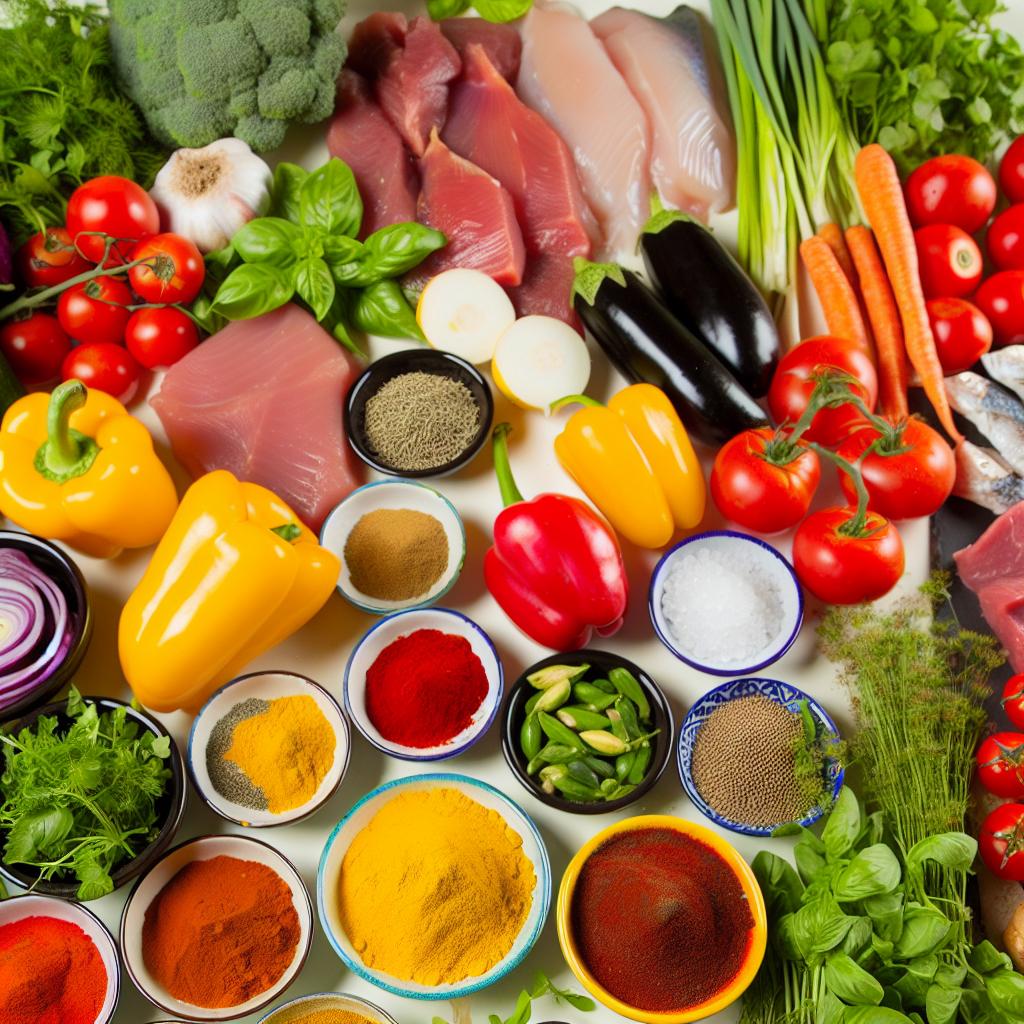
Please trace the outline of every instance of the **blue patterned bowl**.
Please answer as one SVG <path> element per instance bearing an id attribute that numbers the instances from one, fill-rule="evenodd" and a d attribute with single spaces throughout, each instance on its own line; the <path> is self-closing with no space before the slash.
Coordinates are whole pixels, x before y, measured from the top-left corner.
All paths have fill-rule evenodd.
<path id="1" fill-rule="evenodd" d="M 757 836 L 770 836 L 776 828 L 786 823 L 782 822 L 770 827 L 756 826 L 734 821 L 715 812 L 702 798 L 694 782 L 691 771 L 693 751 L 698 733 L 713 712 L 731 700 L 754 696 L 767 697 L 795 713 L 799 713 L 801 701 L 807 700 L 809 710 L 818 727 L 819 735 L 839 740 L 838 729 L 829 715 L 814 698 L 793 685 L 777 680 L 753 677 L 736 679 L 709 690 L 690 709 L 681 727 L 677 751 L 678 770 L 682 784 L 693 803 L 708 819 L 725 828 L 743 834 Z M 833 800 L 838 796 L 844 781 L 844 768 L 836 758 L 829 758 L 826 765 L 827 777 Z M 798 822 L 809 827 L 823 815 L 823 808 L 816 807 Z"/>

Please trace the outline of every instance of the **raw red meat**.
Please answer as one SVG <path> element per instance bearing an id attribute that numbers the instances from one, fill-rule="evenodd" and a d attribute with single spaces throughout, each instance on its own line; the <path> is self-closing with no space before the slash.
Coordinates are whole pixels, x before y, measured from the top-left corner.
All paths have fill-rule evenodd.
<path id="1" fill-rule="evenodd" d="M 460 17 L 443 20 L 439 23 L 442 31 L 465 61 L 468 46 L 475 43 L 481 45 L 496 70 L 509 82 L 514 82 L 519 69 L 522 47 L 522 43 L 518 32 L 510 25 L 489 22 L 479 17 Z"/>
<path id="2" fill-rule="evenodd" d="M 367 77 L 374 78 L 386 68 L 390 61 L 403 47 L 408 26 L 406 15 L 395 12 L 375 12 L 356 25 L 349 40 L 346 66 Z"/>
<path id="3" fill-rule="evenodd" d="M 1008 653 L 1008 659 L 1015 673 L 1024 671 L 1024 576 L 1008 576 L 985 585 L 977 594 L 985 620 Z"/>
<path id="4" fill-rule="evenodd" d="M 529 257 L 522 285 L 509 289 L 509 294 L 518 317 L 534 314 L 554 317 L 567 323 L 582 335 L 582 325 L 572 305 L 570 298 L 574 275 L 572 257 L 555 254 L 539 254 Z"/>

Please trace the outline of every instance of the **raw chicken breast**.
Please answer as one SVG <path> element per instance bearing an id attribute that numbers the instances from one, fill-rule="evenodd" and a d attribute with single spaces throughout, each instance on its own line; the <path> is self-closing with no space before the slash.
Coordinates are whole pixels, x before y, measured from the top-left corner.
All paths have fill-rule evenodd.
<path id="1" fill-rule="evenodd" d="M 291 303 L 255 319 L 232 322 L 166 371 L 159 393 L 151 399 L 178 460 L 195 478 L 214 469 L 227 469 L 243 480 L 262 484 L 287 502 L 313 531 L 318 530 L 328 512 L 360 483 L 359 465 L 345 438 L 341 412 L 346 392 L 361 369 L 309 314 Z"/>
<path id="2" fill-rule="evenodd" d="M 507 80 L 513 83 L 519 70 L 522 46 L 518 32 L 510 25 L 489 22 L 480 17 L 461 17 L 443 20 L 439 24 L 443 33 L 454 46 L 464 61 L 468 46 L 475 43 L 481 45 L 495 69 Z"/>
<path id="3" fill-rule="evenodd" d="M 655 187 L 668 202 L 706 221 L 709 214 L 727 210 L 733 205 L 735 186 L 735 143 L 725 104 L 724 85 L 716 51 L 707 46 L 700 15 L 683 5 L 662 20 L 637 11 L 614 7 L 590 22 L 591 26 L 646 114 L 651 128 L 651 173 Z"/>
<path id="4" fill-rule="evenodd" d="M 649 131 L 646 116 L 587 22 L 569 8 L 534 5 L 522 22 L 523 54 L 516 90 L 526 104 L 543 115 L 567 143 L 572 152 L 586 199 L 597 216 L 603 233 L 603 252 L 612 257 L 633 252 L 639 234 L 649 215 Z"/>
<path id="5" fill-rule="evenodd" d="M 554 317 L 570 325 L 582 335 L 583 331 L 581 323 L 572 305 L 570 298 L 574 278 L 573 261 L 571 257 L 555 254 L 538 254 L 529 258 L 522 284 L 508 290 L 516 312 L 517 316 L 542 315 Z"/>
<path id="6" fill-rule="evenodd" d="M 356 25 L 349 40 L 346 66 L 369 78 L 374 78 L 386 68 L 393 56 L 403 48 L 408 25 L 406 15 L 396 12 L 375 12 Z"/>

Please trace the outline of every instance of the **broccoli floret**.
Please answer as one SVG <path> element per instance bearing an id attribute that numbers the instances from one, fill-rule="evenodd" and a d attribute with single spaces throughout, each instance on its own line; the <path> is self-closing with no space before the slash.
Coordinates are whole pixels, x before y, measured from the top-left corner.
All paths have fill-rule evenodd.
<path id="1" fill-rule="evenodd" d="M 115 63 L 125 89 L 141 108 L 153 133 L 165 144 L 199 147 L 233 133 L 259 152 L 278 147 L 283 140 L 288 121 L 313 122 L 327 117 L 333 109 L 335 82 L 345 56 L 345 44 L 336 30 L 345 8 L 343 0 L 110 0 L 110 34 Z"/>

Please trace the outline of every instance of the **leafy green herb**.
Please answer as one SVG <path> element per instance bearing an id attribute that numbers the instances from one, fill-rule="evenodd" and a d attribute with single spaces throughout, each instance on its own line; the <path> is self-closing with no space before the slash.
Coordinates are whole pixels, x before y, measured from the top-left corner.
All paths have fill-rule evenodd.
<path id="1" fill-rule="evenodd" d="M 533 1001 L 547 995 L 552 996 L 557 1003 L 564 1001 L 581 1012 L 592 1012 L 597 1005 L 590 998 L 566 989 L 559 989 L 543 972 L 537 972 L 529 989 L 520 990 L 514 1010 L 508 1017 L 503 1019 L 498 1014 L 489 1014 L 488 1024 L 528 1024 L 531 1018 Z M 430 1024 L 449 1024 L 442 1017 L 434 1016 Z"/>
<path id="2" fill-rule="evenodd" d="M 435 21 L 464 15 L 472 6 L 484 20 L 497 23 L 504 23 L 516 20 L 526 15 L 532 6 L 533 0 L 427 0 L 428 14 Z"/>
<path id="3" fill-rule="evenodd" d="M 157 737 L 127 717 L 126 706 L 103 712 L 71 688 L 66 713 L 74 721 L 64 732 L 56 716 L 43 716 L 16 734 L 0 733 L 7 760 L 0 781 L 0 829 L 6 832 L 4 858 L 7 863 L 23 864 L 39 869 L 41 879 L 77 879 L 79 900 L 96 899 L 113 891 L 112 872 L 121 864 L 134 858 L 154 839 L 157 832 L 157 802 L 164 793 L 171 774 L 166 762 L 170 755 L 170 737 Z"/>

